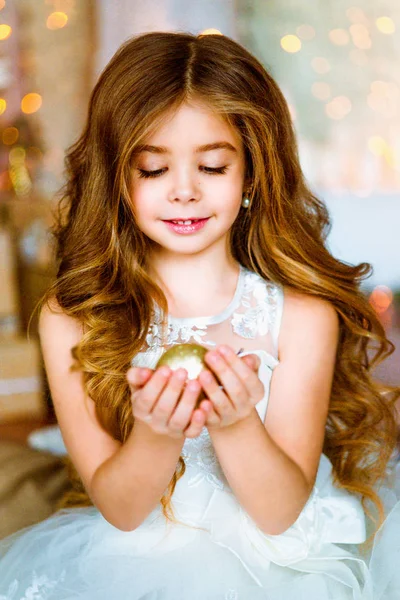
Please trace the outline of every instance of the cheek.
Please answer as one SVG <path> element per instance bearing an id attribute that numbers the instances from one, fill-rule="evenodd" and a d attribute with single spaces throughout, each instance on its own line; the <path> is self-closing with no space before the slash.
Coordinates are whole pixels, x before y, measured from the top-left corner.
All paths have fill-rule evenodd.
<path id="1" fill-rule="evenodd" d="M 139 223 L 142 218 L 152 214 L 153 210 L 152 209 L 154 202 L 154 194 L 150 193 L 148 189 L 144 186 L 137 185 L 134 189 L 131 190 L 131 199 L 133 210 Z"/>
<path id="2" fill-rule="evenodd" d="M 221 190 L 221 194 L 220 198 L 224 206 L 228 207 L 232 211 L 237 211 L 239 208 L 242 200 L 243 180 L 239 177 L 235 177 L 226 182 Z"/>

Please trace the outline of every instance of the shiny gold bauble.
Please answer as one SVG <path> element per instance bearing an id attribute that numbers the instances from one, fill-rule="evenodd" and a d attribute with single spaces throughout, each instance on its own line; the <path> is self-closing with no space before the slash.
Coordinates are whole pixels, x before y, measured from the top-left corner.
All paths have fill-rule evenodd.
<path id="1" fill-rule="evenodd" d="M 185 344 L 178 344 L 170 348 L 162 355 L 157 364 L 156 368 L 166 365 L 170 367 L 173 371 L 182 368 L 187 370 L 189 380 L 196 379 L 201 371 L 208 368 L 204 360 L 205 355 L 209 349 L 197 344 L 183 343 Z M 202 389 L 195 406 L 198 407 L 201 401 L 207 397 Z"/>

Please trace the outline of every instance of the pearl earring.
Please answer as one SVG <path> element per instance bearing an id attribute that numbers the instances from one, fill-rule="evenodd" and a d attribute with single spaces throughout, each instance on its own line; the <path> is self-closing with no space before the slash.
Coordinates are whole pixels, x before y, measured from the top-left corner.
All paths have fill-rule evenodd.
<path id="1" fill-rule="evenodd" d="M 242 205 L 244 208 L 248 208 L 250 204 L 250 199 L 246 197 L 242 199 Z"/>

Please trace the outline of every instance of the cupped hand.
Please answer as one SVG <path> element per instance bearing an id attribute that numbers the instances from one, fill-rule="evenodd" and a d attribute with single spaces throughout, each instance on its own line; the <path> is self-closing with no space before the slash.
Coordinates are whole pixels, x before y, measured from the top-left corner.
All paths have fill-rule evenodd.
<path id="1" fill-rule="evenodd" d="M 206 412 L 200 408 L 195 408 L 202 387 L 197 380 L 187 381 L 187 371 L 182 368 L 174 371 L 165 365 L 155 370 L 147 368 L 132 367 L 128 370 L 126 375 L 131 391 L 132 408 L 134 417 L 144 423 L 157 434 L 167 435 L 178 439 L 183 437 L 194 438 L 200 434 L 206 422 Z"/>
<path id="2" fill-rule="evenodd" d="M 260 361 L 258 355 L 252 354 L 241 357 L 236 354 L 233 349 L 226 345 L 220 345 L 205 355 L 205 362 L 209 368 L 199 373 L 198 380 L 208 398 L 200 403 L 200 408 L 207 412 L 206 425 L 209 429 L 216 429 L 229 426 L 247 418 L 253 411 L 255 406 L 264 396 L 265 391 L 264 386 L 258 376 Z"/>

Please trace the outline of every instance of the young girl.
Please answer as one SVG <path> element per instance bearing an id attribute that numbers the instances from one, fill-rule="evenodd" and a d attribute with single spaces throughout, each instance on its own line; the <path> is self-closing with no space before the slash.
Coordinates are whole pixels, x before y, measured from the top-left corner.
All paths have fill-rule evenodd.
<path id="1" fill-rule="evenodd" d="M 330 219 L 324 206 L 309 190 L 301 173 L 288 106 L 275 82 L 254 57 L 228 37 L 153 32 L 126 41 L 104 70 L 92 94 L 86 128 L 67 156 L 68 179 L 55 232 L 59 275 L 43 301 L 40 317 L 40 336 L 48 379 L 62 435 L 74 469 L 73 486 L 60 511 L 47 520 L 1 542 L 0 599 L 107 600 L 394 600 L 399 594 L 400 504 L 388 476 L 396 438 L 394 406 L 400 390 L 376 383 L 370 373 L 393 349 L 359 285 L 371 270 L 367 263 L 353 266 L 335 259 L 324 245 Z M 193 381 L 185 369 L 154 368 L 165 349 L 186 341 L 207 347 L 206 369 Z"/>

